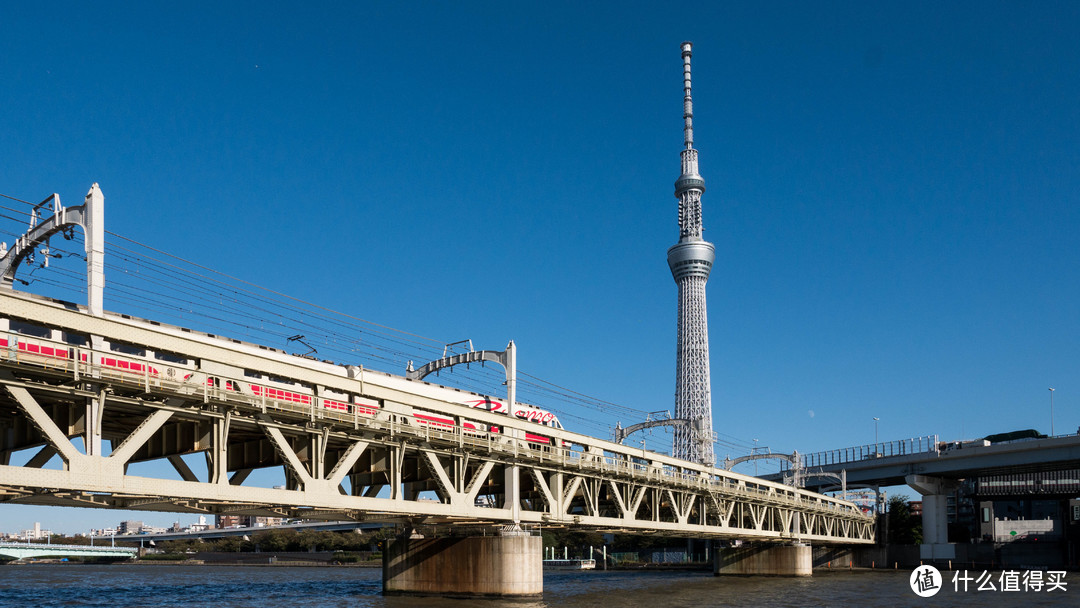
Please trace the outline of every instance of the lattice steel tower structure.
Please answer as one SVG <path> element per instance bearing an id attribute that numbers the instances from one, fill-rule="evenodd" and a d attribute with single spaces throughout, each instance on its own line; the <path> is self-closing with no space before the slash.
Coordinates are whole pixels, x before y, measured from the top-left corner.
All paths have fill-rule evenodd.
<path id="1" fill-rule="evenodd" d="M 715 465 L 713 444 L 707 315 L 705 286 L 715 257 L 714 245 L 703 240 L 701 197 L 704 191 L 704 181 L 698 172 L 698 152 L 693 146 L 693 112 L 691 94 L 691 42 L 681 44 L 684 74 L 684 148 L 681 152 L 681 174 L 675 183 L 675 195 L 678 201 L 679 242 L 668 250 L 667 260 L 679 293 L 675 417 L 690 420 L 691 426 L 676 427 L 674 433 L 673 456 L 710 465 Z"/>

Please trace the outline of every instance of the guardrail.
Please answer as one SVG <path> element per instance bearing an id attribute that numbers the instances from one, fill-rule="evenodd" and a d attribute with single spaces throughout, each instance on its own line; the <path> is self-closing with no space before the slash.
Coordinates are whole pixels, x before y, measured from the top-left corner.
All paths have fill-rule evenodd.
<path id="1" fill-rule="evenodd" d="M 937 455 L 939 451 L 938 435 L 927 436 L 825 451 L 801 455 L 801 463 L 803 468 L 844 464 L 894 456 L 903 456 L 915 454 L 932 454 Z M 790 463 L 782 462 L 780 471 L 790 471 Z"/>

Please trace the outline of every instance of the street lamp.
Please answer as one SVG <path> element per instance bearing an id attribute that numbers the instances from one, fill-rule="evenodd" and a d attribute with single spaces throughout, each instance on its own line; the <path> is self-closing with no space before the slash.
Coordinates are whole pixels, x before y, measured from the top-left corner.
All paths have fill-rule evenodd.
<path id="1" fill-rule="evenodd" d="M 1053 402 L 1053 397 L 1055 389 L 1051 387 L 1049 388 L 1050 396 L 1050 406 L 1051 428 L 1051 437 L 1055 436 L 1054 429 L 1054 425 Z"/>
<path id="2" fill-rule="evenodd" d="M 878 437 L 878 423 L 880 419 L 877 417 L 873 417 L 873 419 L 875 423 L 875 452 L 877 451 Z"/>

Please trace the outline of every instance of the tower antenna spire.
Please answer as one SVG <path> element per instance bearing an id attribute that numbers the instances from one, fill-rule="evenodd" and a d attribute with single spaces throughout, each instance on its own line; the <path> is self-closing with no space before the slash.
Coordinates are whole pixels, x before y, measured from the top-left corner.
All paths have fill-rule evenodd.
<path id="1" fill-rule="evenodd" d="M 693 110 L 691 90 L 691 67 L 692 45 L 690 42 L 683 42 L 682 47 L 683 68 L 684 76 L 684 141 L 686 149 L 693 149 Z"/>
<path id="2" fill-rule="evenodd" d="M 675 417 L 692 420 L 691 426 L 674 429 L 673 456 L 713 466 L 715 462 L 712 425 L 708 334 L 705 286 L 715 258 L 715 246 L 703 240 L 701 197 L 705 190 L 704 181 L 698 171 L 698 152 L 693 146 L 693 109 L 691 93 L 691 69 L 692 43 L 685 42 L 681 45 L 683 64 L 684 92 L 683 108 L 684 128 L 684 148 L 681 152 L 681 173 L 675 184 L 675 195 L 678 201 L 679 242 L 668 250 L 667 260 L 679 292 Z"/>

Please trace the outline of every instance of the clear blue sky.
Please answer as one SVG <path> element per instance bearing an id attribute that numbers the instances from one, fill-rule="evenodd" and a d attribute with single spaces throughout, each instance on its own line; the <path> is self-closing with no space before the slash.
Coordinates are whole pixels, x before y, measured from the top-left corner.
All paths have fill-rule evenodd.
<path id="1" fill-rule="evenodd" d="M 1057 433 L 1080 427 L 1080 318 L 1077 314 L 1080 216 L 1080 6 L 1073 2 L 717 3 L 183 3 L 7 3 L 0 11 L 0 193 L 37 202 L 53 192 L 75 205 L 96 181 L 106 194 L 108 230 L 249 281 L 381 324 L 447 342 L 470 338 L 478 348 L 500 349 L 514 339 L 522 371 L 589 395 L 646 412 L 673 408 L 676 292 L 664 255 L 678 237 L 673 183 L 678 175 L 682 108 L 680 41 L 694 41 L 695 133 L 706 185 L 703 225 L 718 254 L 708 287 L 714 420 L 720 458 L 754 445 L 807 452 L 873 442 L 876 416 L 882 441 L 931 434 L 963 439 L 1022 428 L 1050 431 L 1048 387 L 1054 386 Z M 119 520 L 114 513 L 0 506 L 0 530 L 11 531 L 34 523 L 75 531 Z M 586 409 L 574 414 L 608 427 L 628 416 Z"/>

